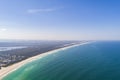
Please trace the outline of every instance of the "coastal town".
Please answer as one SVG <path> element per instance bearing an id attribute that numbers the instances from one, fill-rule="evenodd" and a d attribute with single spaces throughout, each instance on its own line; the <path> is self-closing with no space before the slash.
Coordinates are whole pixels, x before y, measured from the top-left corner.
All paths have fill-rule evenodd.
<path id="1" fill-rule="evenodd" d="M 9 65 L 10 64 L 17 62 L 18 62 L 24 59 L 24 56 L 13 55 L 7 54 L 1 54 L 0 57 L 0 70 L 1 68 L 1 67 L 5 67 Z"/>

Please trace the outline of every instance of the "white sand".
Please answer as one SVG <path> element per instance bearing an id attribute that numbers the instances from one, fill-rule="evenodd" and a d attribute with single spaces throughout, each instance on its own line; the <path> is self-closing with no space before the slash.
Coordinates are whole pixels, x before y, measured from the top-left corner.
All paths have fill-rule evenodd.
<path id="1" fill-rule="evenodd" d="M 22 66 L 28 63 L 29 62 L 34 61 L 32 60 L 36 60 L 48 55 L 48 54 L 52 54 L 61 50 L 63 50 L 71 48 L 77 46 L 87 44 L 91 42 L 82 42 L 84 43 L 77 44 L 71 45 L 73 46 L 69 46 L 62 48 L 58 49 L 47 52 L 43 53 L 40 54 L 29 58 L 20 62 L 14 64 L 10 66 L 2 68 L 0 71 L 0 80 L 2 80 L 2 78 L 6 76 L 12 72 L 16 70 Z"/>

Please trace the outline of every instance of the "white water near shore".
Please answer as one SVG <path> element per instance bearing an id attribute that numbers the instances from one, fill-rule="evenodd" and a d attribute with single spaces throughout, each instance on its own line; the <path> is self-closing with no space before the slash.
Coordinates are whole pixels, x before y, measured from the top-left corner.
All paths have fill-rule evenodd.
<path id="1" fill-rule="evenodd" d="M 28 63 L 33 61 L 44 57 L 48 55 L 48 54 L 52 54 L 59 51 L 67 49 L 78 46 L 91 43 L 92 42 L 82 42 L 84 43 L 76 44 L 69 46 L 58 49 L 47 52 L 43 53 L 40 54 L 29 58 L 20 62 L 14 64 L 10 66 L 2 68 L 0 71 L 0 80 L 2 80 L 2 78 L 3 78 L 12 72 L 16 70 L 22 66 Z"/>

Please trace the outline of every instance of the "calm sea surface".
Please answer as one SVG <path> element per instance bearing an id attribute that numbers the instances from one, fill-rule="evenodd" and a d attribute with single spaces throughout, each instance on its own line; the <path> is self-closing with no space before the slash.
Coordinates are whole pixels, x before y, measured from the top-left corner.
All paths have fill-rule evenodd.
<path id="1" fill-rule="evenodd" d="M 29 63 L 23 66 L 17 70 L 13 72 L 4 78 L 3 80 L 120 80 L 120 41 L 108 41 L 104 42 L 96 42 L 79 46 L 72 48 L 64 50 L 59 51 L 54 54 L 49 54 L 49 55 L 35 61 Z"/>

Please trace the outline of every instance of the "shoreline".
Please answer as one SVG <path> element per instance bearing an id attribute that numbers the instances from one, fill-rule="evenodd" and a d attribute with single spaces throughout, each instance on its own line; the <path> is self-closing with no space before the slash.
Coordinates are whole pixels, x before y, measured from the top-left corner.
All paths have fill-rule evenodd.
<path id="1" fill-rule="evenodd" d="M 44 57 L 48 55 L 49 54 L 54 54 L 54 53 L 59 51 L 64 50 L 78 46 L 91 43 L 92 42 L 82 42 L 84 43 L 75 44 L 68 46 L 67 46 L 53 50 L 43 53 L 40 54 L 29 58 L 22 61 L 14 64 L 7 67 L 2 67 L 2 69 L 0 71 L 0 80 L 1 80 L 6 76 L 14 71 L 18 69 L 24 65 L 28 63 L 36 60 Z"/>

